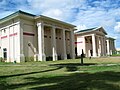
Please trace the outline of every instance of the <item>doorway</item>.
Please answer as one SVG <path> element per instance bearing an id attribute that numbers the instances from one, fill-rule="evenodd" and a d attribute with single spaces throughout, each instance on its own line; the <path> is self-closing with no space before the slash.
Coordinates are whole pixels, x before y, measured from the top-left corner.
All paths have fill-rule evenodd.
<path id="1" fill-rule="evenodd" d="M 5 61 L 7 58 L 7 49 L 5 48 L 3 48 L 3 57 Z"/>

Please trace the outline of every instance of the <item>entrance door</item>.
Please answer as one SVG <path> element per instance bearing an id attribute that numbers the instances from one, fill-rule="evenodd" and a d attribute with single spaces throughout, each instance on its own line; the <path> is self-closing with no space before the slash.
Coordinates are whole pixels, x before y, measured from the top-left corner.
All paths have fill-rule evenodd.
<path id="1" fill-rule="evenodd" d="M 7 58 L 7 49 L 5 48 L 3 48 L 3 57 L 5 61 Z"/>
<path id="2" fill-rule="evenodd" d="M 90 50 L 90 55 L 93 56 L 93 50 Z"/>

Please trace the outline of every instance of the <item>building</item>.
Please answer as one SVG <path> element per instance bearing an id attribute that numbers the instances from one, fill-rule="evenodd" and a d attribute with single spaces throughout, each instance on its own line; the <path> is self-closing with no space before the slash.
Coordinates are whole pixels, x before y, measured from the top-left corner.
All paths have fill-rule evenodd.
<path id="1" fill-rule="evenodd" d="M 34 60 L 42 61 L 46 61 L 46 60 L 51 58 L 54 61 L 60 59 L 74 58 L 75 57 L 74 48 L 74 25 L 60 21 L 55 19 L 40 15 L 41 16 L 38 16 L 28 13 L 22 11 L 18 11 L 4 18 L 0 19 L 0 57 L 4 58 L 7 62 L 15 62 L 13 61 L 19 62 L 23 62 L 25 61 L 25 57 L 34 57 Z"/>
<path id="2" fill-rule="evenodd" d="M 76 32 L 75 33 L 75 42 L 76 40 L 75 45 L 75 49 L 76 47 L 75 52 L 76 56 L 80 56 L 82 52 L 82 49 L 86 57 L 92 57 L 90 56 L 95 57 L 105 56 L 107 55 L 106 40 L 106 36 L 104 35 L 108 35 L 107 34 L 103 27 L 98 27 L 96 28 L 92 28 L 83 30 Z"/>
<path id="3" fill-rule="evenodd" d="M 115 44 L 114 43 L 115 39 L 111 37 L 107 37 L 106 39 L 107 49 L 107 55 L 111 55 L 116 53 Z"/>

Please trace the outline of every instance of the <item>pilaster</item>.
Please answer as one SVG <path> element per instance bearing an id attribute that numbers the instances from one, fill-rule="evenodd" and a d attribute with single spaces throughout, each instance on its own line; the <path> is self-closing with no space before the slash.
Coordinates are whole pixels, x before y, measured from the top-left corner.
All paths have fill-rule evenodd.
<path id="1" fill-rule="evenodd" d="M 51 31 L 52 41 L 52 52 L 53 56 L 52 54 L 53 58 L 53 62 L 54 61 L 58 60 L 57 56 L 56 47 L 56 33 L 55 29 L 57 29 L 53 26 Z"/>
<path id="2" fill-rule="evenodd" d="M 93 57 L 96 57 L 97 56 L 96 51 L 96 43 L 95 34 L 92 34 L 92 40 L 93 52 Z"/>
<path id="3" fill-rule="evenodd" d="M 65 29 L 63 29 L 62 32 L 62 36 L 63 48 L 63 53 L 62 57 L 63 59 L 67 59 L 66 49 L 66 45 L 65 36 Z"/>
<path id="4" fill-rule="evenodd" d="M 46 57 L 44 51 L 44 27 L 43 23 L 37 23 L 38 31 L 38 61 L 45 61 L 46 59 Z"/>
<path id="5" fill-rule="evenodd" d="M 71 53 L 70 51 L 71 57 L 73 60 L 75 57 L 75 51 L 74 38 L 74 32 L 71 28 L 70 31 L 71 29 L 70 34 L 70 49 Z"/>
<path id="6" fill-rule="evenodd" d="M 17 62 L 25 62 L 25 59 L 23 47 L 23 30 L 24 26 L 23 28 L 24 23 L 20 22 L 18 24 L 19 31 L 18 29 L 18 40 L 19 44 L 18 49 L 20 50 L 18 50 L 20 54 L 18 56 Z"/>

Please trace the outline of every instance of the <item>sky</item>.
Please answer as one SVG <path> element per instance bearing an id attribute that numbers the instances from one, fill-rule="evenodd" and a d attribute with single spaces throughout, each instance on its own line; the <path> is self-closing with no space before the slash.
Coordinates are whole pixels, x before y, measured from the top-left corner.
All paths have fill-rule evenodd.
<path id="1" fill-rule="evenodd" d="M 102 26 L 108 34 L 109 38 L 110 37 L 116 38 L 115 43 L 116 48 L 120 48 L 120 0 L 0 0 L 0 18 L 2 18 L 19 10 L 21 10 L 32 14 L 39 15 L 43 15 L 67 22 L 77 26 L 78 30 Z"/>

